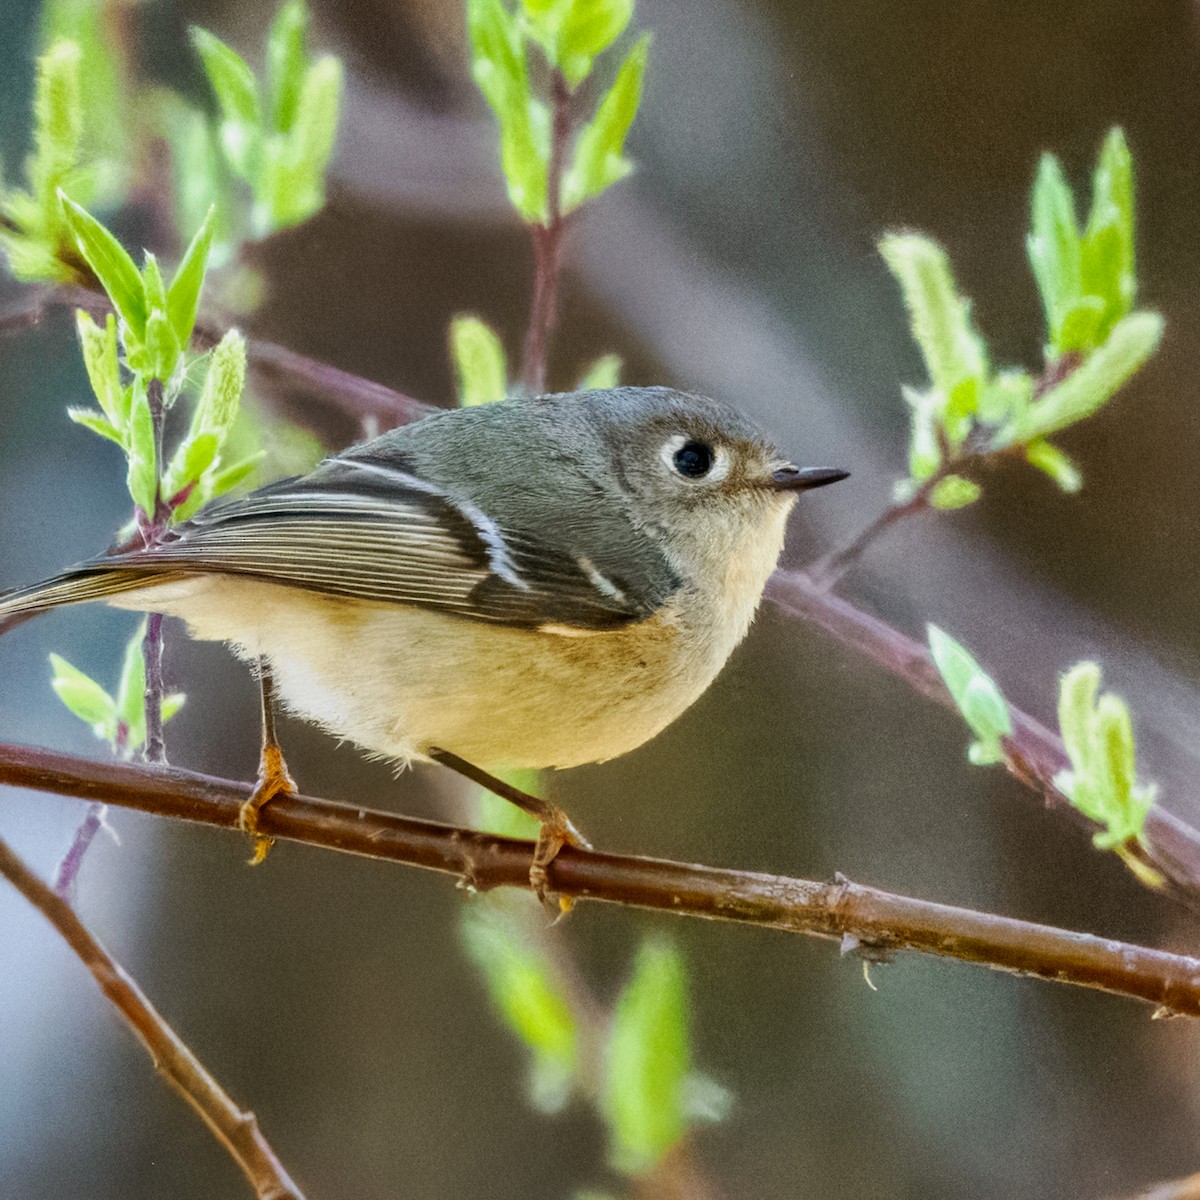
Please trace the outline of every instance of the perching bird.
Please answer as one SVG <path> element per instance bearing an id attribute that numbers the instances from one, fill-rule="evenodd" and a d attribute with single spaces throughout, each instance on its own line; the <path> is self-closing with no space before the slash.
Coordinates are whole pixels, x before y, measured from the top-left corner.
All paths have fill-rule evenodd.
<path id="1" fill-rule="evenodd" d="M 626 388 L 511 400 L 432 415 L 329 458 L 307 475 L 271 484 L 239 500 L 210 506 L 169 531 L 162 544 L 101 556 L 0 599 L 0 618 L 90 600 L 183 618 L 195 638 L 228 642 L 242 658 L 263 664 L 287 709 L 392 761 L 439 760 L 476 777 L 503 767 L 567 767 L 610 759 L 641 745 L 681 714 L 705 691 L 746 633 L 782 549 L 785 521 L 799 491 L 845 478 L 843 470 L 795 467 L 746 416 L 716 401 L 660 388 Z M 544 887 L 546 865 L 564 842 L 579 840 L 561 809 L 503 788 L 544 822 L 533 877 Z M 242 823 L 254 830 L 258 805 L 291 785 L 275 742 L 266 685 L 264 768 Z"/>

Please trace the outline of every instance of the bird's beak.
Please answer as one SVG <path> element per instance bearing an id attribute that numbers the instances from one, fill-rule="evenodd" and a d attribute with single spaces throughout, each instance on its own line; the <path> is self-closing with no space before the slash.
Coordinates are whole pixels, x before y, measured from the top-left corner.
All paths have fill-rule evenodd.
<path id="1" fill-rule="evenodd" d="M 808 467 L 802 468 L 792 464 L 786 464 L 773 471 L 767 485 L 774 491 L 798 491 L 821 487 L 843 480 L 849 476 L 849 472 L 841 469 Z"/>

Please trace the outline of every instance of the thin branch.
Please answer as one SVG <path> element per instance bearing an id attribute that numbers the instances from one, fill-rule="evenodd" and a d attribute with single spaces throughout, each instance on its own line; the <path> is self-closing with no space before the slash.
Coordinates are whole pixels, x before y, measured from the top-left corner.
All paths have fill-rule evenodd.
<path id="1" fill-rule="evenodd" d="M 68 903 L 43 883 L 4 842 L 0 840 L 0 873 L 46 917 L 92 974 L 98 986 L 143 1043 L 160 1072 L 198 1114 L 236 1162 L 262 1200 L 303 1200 L 302 1193 L 286 1172 L 262 1134 L 252 1113 L 239 1109 L 121 967 L 85 927 Z"/>
<path id="2" fill-rule="evenodd" d="M 99 801 L 90 803 L 84 819 L 76 830 L 71 844 L 55 872 L 53 891 L 65 901 L 70 901 L 83 860 L 96 836 L 105 825 L 106 806 Z"/>
<path id="3" fill-rule="evenodd" d="M 557 290 L 560 261 L 560 251 L 564 222 L 561 206 L 562 179 L 566 148 L 571 134 L 570 89 L 562 72 L 556 68 L 551 74 L 552 106 L 551 148 L 547 176 L 547 218 L 545 223 L 532 225 L 530 231 L 534 255 L 534 290 L 529 323 L 523 350 L 520 376 L 522 385 L 529 394 L 537 395 L 545 391 L 548 348 L 557 316 Z"/>
<path id="4" fill-rule="evenodd" d="M 437 410 L 435 406 L 391 388 L 342 370 L 272 342 L 250 339 L 247 344 L 248 364 L 259 380 L 301 390 L 309 399 L 357 418 L 366 427 L 378 432 L 408 423 Z M 37 325 L 48 307 L 81 308 L 101 320 L 113 309 L 104 293 L 73 285 L 30 287 L 24 303 L 0 313 L 0 336 Z M 202 316 L 195 326 L 193 341 L 198 348 L 210 349 L 218 343 L 227 330 Z"/>
<path id="5" fill-rule="evenodd" d="M 842 643 L 903 680 L 919 694 L 957 710 L 926 647 L 830 591 L 802 571 L 777 571 L 768 582 L 766 596 L 782 611 L 818 626 Z M 1064 811 L 1093 833 L 1100 827 L 1083 816 L 1053 784 L 1054 776 L 1069 765 L 1061 740 L 1037 720 L 1010 704 L 1013 736 L 1005 741 L 1006 763 L 1011 773 L 1043 797 L 1048 806 Z M 1166 877 L 1175 896 L 1192 906 L 1200 905 L 1200 833 L 1156 804 L 1149 811 L 1143 832 L 1147 847 L 1143 860 Z"/>
<path id="6" fill-rule="evenodd" d="M 888 893 L 841 879 L 828 883 L 564 847 L 549 869 L 551 887 L 560 895 L 752 925 L 839 941 L 844 949 L 875 960 L 911 950 L 1140 999 L 1155 1005 L 1158 1013 L 1200 1016 L 1200 959 Z M 480 891 L 501 887 L 529 888 L 533 843 L 296 795 L 280 795 L 260 811 L 260 829 L 270 836 L 451 874 Z M 0 743 L 0 784 L 103 801 L 109 804 L 234 830 L 250 786 L 191 773 L 132 764 L 95 762 L 42 749 Z"/>

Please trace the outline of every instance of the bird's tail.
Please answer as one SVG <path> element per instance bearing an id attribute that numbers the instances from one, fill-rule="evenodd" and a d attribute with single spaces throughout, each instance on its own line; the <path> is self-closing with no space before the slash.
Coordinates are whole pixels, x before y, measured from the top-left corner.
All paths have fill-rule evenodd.
<path id="1" fill-rule="evenodd" d="M 105 599 L 118 594 L 136 590 L 151 582 L 160 583 L 170 576 L 160 570 L 150 570 L 102 560 L 95 560 L 72 568 L 60 574 L 31 586 L 0 595 L 0 634 L 45 611 L 67 605 Z"/>

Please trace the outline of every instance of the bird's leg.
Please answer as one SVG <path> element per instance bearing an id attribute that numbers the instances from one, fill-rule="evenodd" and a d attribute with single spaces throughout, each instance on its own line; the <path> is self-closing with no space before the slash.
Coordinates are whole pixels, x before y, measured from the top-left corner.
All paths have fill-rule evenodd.
<path id="1" fill-rule="evenodd" d="M 448 751 L 433 748 L 428 752 L 431 759 L 444 765 L 520 808 L 541 822 L 530 872 L 530 883 L 539 900 L 547 904 L 548 877 L 547 868 L 565 844 L 590 850 L 591 845 L 578 831 L 561 808 L 551 802 L 517 788 Z M 569 910 L 570 903 L 561 897 L 557 903 L 550 905 L 561 913 Z"/>
<path id="2" fill-rule="evenodd" d="M 256 865 L 264 860 L 275 839 L 258 832 L 258 817 L 260 809 L 278 794 L 295 794 L 297 788 L 288 771 L 276 734 L 274 714 L 275 691 L 270 666 L 266 658 L 260 657 L 258 672 L 261 692 L 262 714 L 262 745 L 258 776 L 254 792 L 242 805 L 239 814 L 239 826 L 253 836 L 254 846 L 250 864 Z"/>

